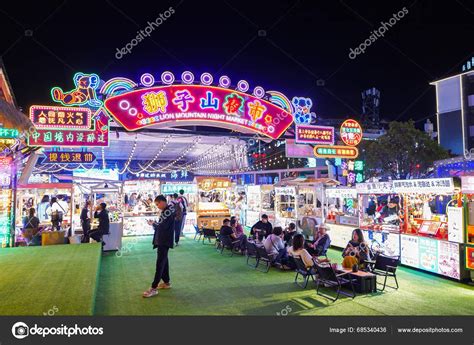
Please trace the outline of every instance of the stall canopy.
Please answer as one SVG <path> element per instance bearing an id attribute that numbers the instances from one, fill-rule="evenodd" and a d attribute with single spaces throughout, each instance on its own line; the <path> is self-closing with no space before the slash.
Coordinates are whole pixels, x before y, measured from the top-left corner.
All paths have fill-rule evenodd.
<path id="1" fill-rule="evenodd" d="M 291 178 L 283 179 L 275 185 L 278 186 L 284 186 L 299 185 L 314 186 L 318 185 L 331 186 L 337 186 L 341 183 L 340 182 L 336 180 L 328 178 L 322 178 L 302 177 L 299 177 L 295 178 Z"/>

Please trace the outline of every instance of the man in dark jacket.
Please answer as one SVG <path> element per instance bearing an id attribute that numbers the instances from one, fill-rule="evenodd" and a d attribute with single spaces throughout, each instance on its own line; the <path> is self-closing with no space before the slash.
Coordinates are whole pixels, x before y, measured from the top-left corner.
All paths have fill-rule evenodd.
<path id="1" fill-rule="evenodd" d="M 89 241 L 89 234 L 91 227 L 90 210 L 89 211 L 90 205 L 90 201 L 86 201 L 85 205 L 81 211 L 80 217 L 82 229 L 83 229 L 83 233 L 82 242 L 84 243 L 88 243 Z"/>
<path id="2" fill-rule="evenodd" d="M 89 236 L 95 240 L 95 241 L 100 242 L 103 235 L 108 234 L 109 234 L 110 226 L 109 215 L 107 209 L 106 211 L 106 206 L 108 206 L 104 203 L 100 203 L 102 204 L 98 205 L 94 213 L 94 218 L 98 218 L 99 223 L 98 228 L 93 230 L 89 232 Z M 103 247 L 105 244 L 103 241 L 102 243 Z"/>
<path id="3" fill-rule="evenodd" d="M 169 270 L 168 252 L 170 248 L 173 248 L 174 240 L 175 218 L 175 211 L 172 205 L 168 205 L 166 198 L 162 195 L 158 195 L 154 201 L 155 205 L 162 211 L 158 222 L 151 220 L 148 221 L 149 225 L 152 225 L 154 229 L 153 248 L 157 248 L 157 256 L 155 276 L 150 289 L 149 289 L 143 293 L 143 297 L 147 298 L 155 296 L 158 294 L 158 289 L 167 289 L 171 288 Z M 163 279 L 163 283 L 159 282 Z"/>
<path id="4" fill-rule="evenodd" d="M 271 235 L 273 230 L 272 224 L 268 221 L 268 217 L 265 213 L 261 216 L 261 220 L 256 223 L 256 224 L 252 226 L 250 233 L 254 238 L 257 238 L 257 233 L 259 241 L 263 240 L 264 235 L 265 236 L 267 237 Z"/>

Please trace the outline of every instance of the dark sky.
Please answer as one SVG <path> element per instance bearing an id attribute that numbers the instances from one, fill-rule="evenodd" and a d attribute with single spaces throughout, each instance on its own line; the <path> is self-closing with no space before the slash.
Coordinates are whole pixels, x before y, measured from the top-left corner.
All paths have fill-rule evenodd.
<path id="1" fill-rule="evenodd" d="M 382 117 L 386 119 L 416 119 L 420 124 L 435 111 L 434 87 L 427 83 L 441 77 L 459 72 L 464 61 L 474 55 L 474 1 L 461 0 L 457 1 L 282 1 L 190 1 L 70 1 L 3 1 L 0 7 L 0 23 L 1 29 L 0 50 L 18 102 L 25 109 L 33 104 L 50 104 L 49 92 L 52 86 L 60 86 L 67 90 L 72 88 L 72 75 L 77 71 L 98 73 L 102 79 L 118 76 L 126 76 L 137 81 L 142 72 L 149 72 L 158 77 L 166 69 L 180 75 L 183 70 L 190 70 L 197 74 L 207 71 L 218 77 L 225 73 L 235 81 L 246 78 L 252 87 L 259 85 L 268 90 L 279 90 L 289 97 L 306 95 L 312 98 L 318 115 L 324 117 L 345 117 L 361 111 L 361 90 L 374 86 L 381 90 Z M 174 14 L 119 61 L 115 57 L 116 48 L 124 47 L 148 22 L 154 20 L 172 5 L 175 10 Z M 356 47 L 370 36 L 372 30 L 377 29 L 382 21 L 387 21 L 404 7 L 408 10 L 407 14 L 354 60 L 348 59 L 349 49 Z M 317 86 L 317 79 L 325 79 L 325 87 Z M 266 37 L 259 37 L 258 29 L 266 30 Z"/>

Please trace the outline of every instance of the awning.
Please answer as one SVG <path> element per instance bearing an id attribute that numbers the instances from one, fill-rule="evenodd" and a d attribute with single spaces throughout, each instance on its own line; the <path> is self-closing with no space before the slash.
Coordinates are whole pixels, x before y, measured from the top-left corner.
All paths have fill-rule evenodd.
<path id="1" fill-rule="evenodd" d="M 17 129 L 21 131 L 28 130 L 33 125 L 29 118 L 24 114 L 18 110 L 15 106 L 3 100 L 0 100 L 0 123 L 6 128 L 10 128 Z"/>

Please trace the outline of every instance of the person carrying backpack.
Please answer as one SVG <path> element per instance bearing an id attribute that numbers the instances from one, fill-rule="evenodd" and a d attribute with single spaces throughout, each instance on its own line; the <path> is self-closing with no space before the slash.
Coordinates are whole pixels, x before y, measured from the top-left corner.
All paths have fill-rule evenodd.
<path id="1" fill-rule="evenodd" d="M 181 231 L 183 220 L 183 209 L 182 204 L 179 200 L 177 192 L 172 195 L 171 206 L 172 210 L 174 211 L 175 217 L 174 222 L 175 244 L 176 248 L 179 244 L 179 243 Z"/>

